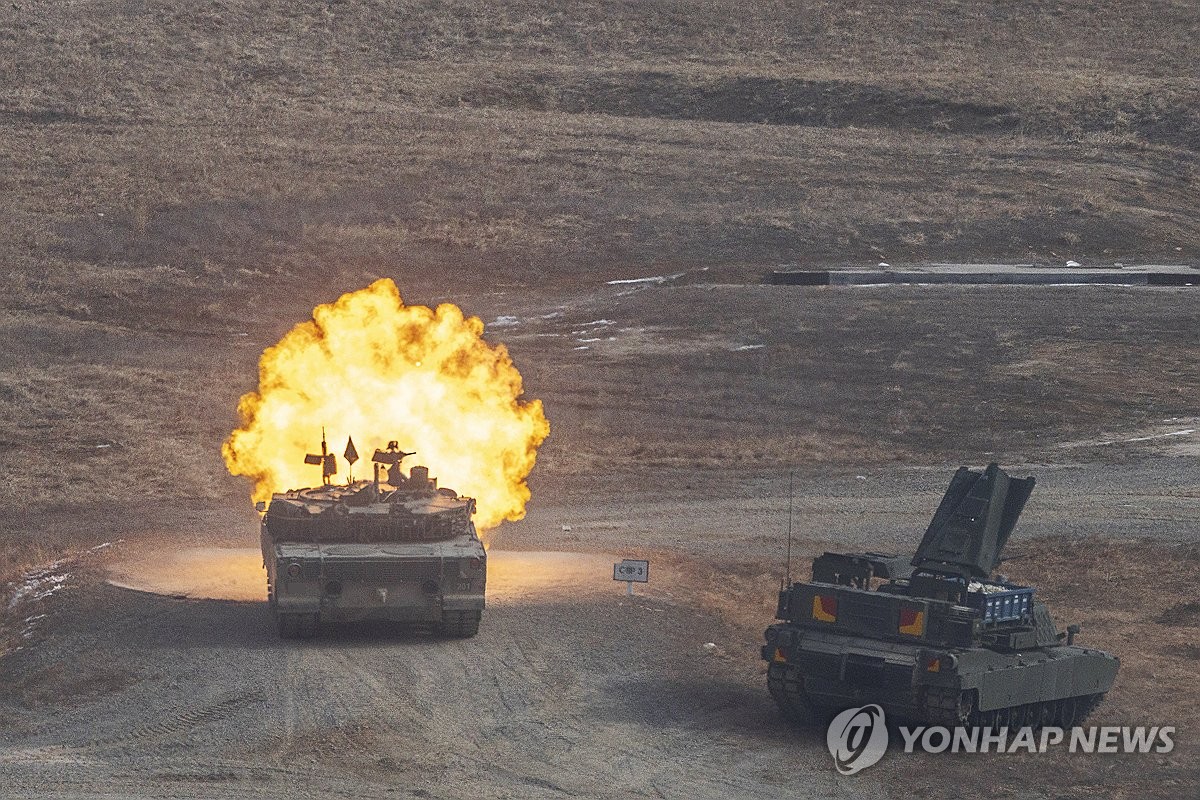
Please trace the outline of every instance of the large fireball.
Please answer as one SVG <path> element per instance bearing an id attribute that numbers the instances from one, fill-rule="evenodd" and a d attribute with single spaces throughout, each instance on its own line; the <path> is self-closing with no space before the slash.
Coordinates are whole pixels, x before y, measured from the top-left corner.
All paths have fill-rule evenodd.
<path id="1" fill-rule="evenodd" d="M 240 426 L 222 446 L 228 471 L 254 480 L 254 500 L 268 500 L 273 492 L 318 484 L 321 468 L 305 465 L 304 454 L 318 451 L 322 426 L 338 462 L 340 482 L 348 477 L 343 451 L 350 436 L 363 457 L 356 478 L 371 478 L 370 454 L 395 439 L 403 450 L 417 452 L 405 465 L 426 464 L 439 483 L 478 500 L 476 523 L 482 530 L 522 516 L 530 493 L 524 481 L 534 465 L 537 448 L 550 432 L 540 401 L 522 401 L 522 380 L 505 347 L 484 341 L 482 322 L 448 303 L 435 309 L 405 305 L 393 280 L 384 279 L 314 310 L 312 320 L 299 324 L 260 357 L 258 391 L 245 394 L 239 402 Z"/>

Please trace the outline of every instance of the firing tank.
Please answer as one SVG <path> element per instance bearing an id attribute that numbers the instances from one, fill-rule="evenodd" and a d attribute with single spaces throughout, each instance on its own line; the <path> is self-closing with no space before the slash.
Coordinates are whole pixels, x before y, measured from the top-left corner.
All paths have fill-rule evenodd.
<path id="1" fill-rule="evenodd" d="M 373 455 L 374 478 L 336 486 L 329 482 L 337 463 L 322 440 L 322 454 L 306 456 L 306 463 L 322 465 L 323 485 L 274 494 L 268 507 L 261 503 L 261 545 L 268 576 L 268 597 L 282 638 L 312 637 L 321 623 L 381 621 L 430 625 L 449 637 L 471 637 L 477 633 L 485 603 L 486 554 L 472 521 L 476 501 L 437 484 L 425 466 L 415 466 L 405 475 L 400 462 L 415 453 L 401 451 L 395 441 Z"/>
<path id="2" fill-rule="evenodd" d="M 811 582 L 795 582 L 780 591 L 775 623 L 766 629 L 762 657 L 768 662 L 767 688 L 784 716 L 796 723 L 812 725 L 838 710 L 875 702 L 891 716 L 922 724 L 987 728 L 1078 725 L 1095 709 L 1115 680 L 1120 662 L 1112 654 L 1075 644 L 1079 625 L 1059 632 L 1046 606 L 1035 598 L 1034 590 L 991 575 L 1000 564 L 1000 555 L 1034 487 L 1034 478 L 1012 479 L 994 462 L 982 471 L 958 469 L 913 557 L 880 553 L 825 553 L 813 561 Z"/>

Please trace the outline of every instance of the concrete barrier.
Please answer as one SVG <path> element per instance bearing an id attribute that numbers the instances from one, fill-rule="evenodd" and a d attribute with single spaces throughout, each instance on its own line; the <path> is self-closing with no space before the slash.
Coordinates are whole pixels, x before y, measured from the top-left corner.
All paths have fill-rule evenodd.
<path id="1" fill-rule="evenodd" d="M 1158 269 L 1134 268 L 1129 269 L 1045 268 L 999 265 L 936 266 L 919 269 L 855 270 L 775 270 L 769 274 L 769 283 L 777 285 L 799 285 L 804 286 L 827 285 L 837 286 L 856 285 L 952 284 L 977 285 L 1104 285 L 1184 287 L 1200 285 L 1200 271 L 1189 267 L 1173 267 Z"/>

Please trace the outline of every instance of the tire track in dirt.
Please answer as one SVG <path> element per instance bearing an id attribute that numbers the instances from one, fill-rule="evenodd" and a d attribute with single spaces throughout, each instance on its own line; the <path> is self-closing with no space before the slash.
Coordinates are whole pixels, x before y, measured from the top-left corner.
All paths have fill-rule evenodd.
<path id="1" fill-rule="evenodd" d="M 210 704 L 186 707 L 156 722 L 135 728 L 123 734 L 90 741 L 81 749 L 94 750 L 126 750 L 149 739 L 184 736 L 198 726 L 223 721 L 236 714 L 252 712 L 252 706 L 262 703 L 267 698 L 261 691 L 237 693 Z"/>
<path id="2" fill-rule="evenodd" d="M 0 728 L 0 778 L 19 796 L 29 796 L 55 774 L 55 795 L 81 799 L 96 795 L 235 798 L 264 793 L 302 798 L 322 796 L 384 796 L 396 784 L 437 797 L 665 797 L 776 797 L 780 789 L 739 765 L 786 758 L 796 768 L 784 787 L 820 797 L 828 786 L 826 763 L 776 730 L 760 731 L 735 708 L 748 697 L 757 709 L 769 705 L 760 686 L 738 688 L 733 696 L 705 693 L 740 681 L 741 667 L 700 656 L 702 641 L 738 636 L 707 610 L 645 596 L 628 602 L 611 582 L 606 558 L 579 557 L 586 568 L 572 574 L 571 558 L 530 559 L 533 577 L 504 572 L 497 557 L 497 591 L 478 637 L 460 642 L 413 631 L 385 628 L 327 630 L 310 642 L 278 641 L 264 604 L 169 599 L 101 585 L 81 589 L 80 606 L 19 665 L 29 671 L 70 657 L 86 642 L 93 657 L 118 662 L 138 680 L 73 705 L 33 707 L 0 700 L 0 714 L 11 709 L 33 724 L 20 730 Z M 19 661 L 0 661 L 2 679 Z"/>

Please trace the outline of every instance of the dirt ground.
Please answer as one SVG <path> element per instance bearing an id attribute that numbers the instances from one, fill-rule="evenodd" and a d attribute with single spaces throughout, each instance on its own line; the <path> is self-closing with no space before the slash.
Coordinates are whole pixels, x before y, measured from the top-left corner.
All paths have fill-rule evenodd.
<path id="1" fill-rule="evenodd" d="M 756 643 L 771 612 L 780 566 L 782 496 L 766 487 L 756 504 L 742 494 L 700 504 L 633 494 L 632 500 L 543 508 L 537 518 L 503 528 L 492 547 L 488 616 L 479 638 L 462 643 L 380 626 L 327 631 L 313 642 L 280 642 L 267 612 L 252 525 L 220 528 L 222 512 L 191 514 L 173 532 L 134 535 L 55 565 L 9 611 L 23 628 L 0 665 L 7 688 L 0 711 L 0 767 L 8 796 L 209 797 L 278 796 L 548 797 L 569 794 L 599 797 L 739 797 L 944 796 L 945 787 L 985 780 L 996 797 L 1189 796 L 1197 786 L 1194 634 L 1200 618 L 1194 590 L 1200 567 L 1194 527 L 1145 538 L 1174 502 L 1197 503 L 1196 474 L 1167 459 L 1136 466 L 1119 468 L 1106 502 L 1133 512 L 1092 518 L 1091 535 L 1021 536 L 1011 547 L 1010 577 L 1036 585 L 1062 621 L 1082 622 L 1086 642 L 1120 654 L 1124 667 L 1117 685 L 1094 719 L 1098 724 L 1176 724 L 1180 747 L 1170 756 L 889 756 L 882 766 L 852 779 L 837 778 L 819 736 L 784 725 L 767 697 Z M 924 508 L 937 494 L 938 469 L 909 474 L 890 468 L 869 480 L 813 478 L 799 497 L 798 573 L 825 546 L 889 545 L 919 536 Z M 1031 523 L 1053 525 L 1078 513 L 1077 485 L 1104 470 L 1076 467 L 1060 477 L 1050 469 L 1045 494 L 1030 510 Z M 628 599 L 609 575 L 616 556 L 644 555 L 653 561 L 653 582 Z M 757 536 L 712 530 L 756 510 L 761 518 Z M 665 517 L 686 542 L 657 536 L 642 520 Z M 1160 484 L 1166 474 L 1192 481 L 1185 492 Z"/>
<path id="2" fill-rule="evenodd" d="M 0 340 L 0 504 L 0 797 L 867 797 L 947 797 L 971 788 L 998 798 L 1198 796 L 1200 561 L 1200 294 L 1196 288 L 1048 287 L 781 287 L 761 285 L 772 267 L 956 261 L 1200 264 L 1196 7 L 1190 2 L 778 3 L 594 0 L 565 9 L 547 2 L 269 3 L 20 3 L 0 11 Z M 527 519 L 492 530 L 489 606 L 479 638 L 464 643 L 382 628 L 331 631 L 312 643 L 281 643 L 256 592 L 256 521 L 245 484 L 226 475 L 218 447 L 236 423 L 236 398 L 255 387 L 257 356 L 314 307 L 380 276 L 393 277 L 410 303 L 457 302 L 507 346 L 553 429 L 539 454 Z M 1039 481 L 1003 568 L 1124 664 L 1097 724 L 1176 725 L 1178 749 L 1168 756 L 889 756 L 852 779 L 835 774 L 820 734 L 787 729 L 770 705 L 756 648 L 773 612 L 793 472 L 797 573 L 826 548 L 909 550 L 920 536 L 953 468 L 993 460 Z M 655 579 L 631 600 L 608 577 L 612 558 L 650 557 Z"/>
<path id="3" fill-rule="evenodd" d="M 942 796 L 948 787 L 985 780 L 994 796 L 1189 796 L 1200 786 L 1196 760 L 1196 581 L 1200 575 L 1195 419 L 1183 415 L 1194 392 L 1195 345 L 1182 322 L 1196 312 L 1188 290 L 1043 289 L 808 290 L 652 285 L 621 296 L 606 287 L 581 295 L 459 297 L 492 320 L 502 310 L 522 321 L 499 328 L 555 426 L 539 466 L 527 518 L 492 531 L 490 606 L 480 637 L 461 644 L 383 627 L 330 632 L 308 644 L 278 641 L 263 602 L 247 488 L 217 475 L 216 451 L 167 453 L 194 478 L 183 482 L 136 458 L 152 445 L 125 432 L 64 470 L 89 468 L 73 485 L 103 487 L 109 500 L 74 497 L 12 513 L 12 541 L 50 542 L 60 563 L 15 578 L 6 590 L 4 693 L 0 707 L 0 771 L 12 796 L 338 796 L 763 796 Z M 787 728 L 769 703 L 757 649 L 778 589 L 788 505 L 787 467 L 793 467 L 797 573 L 824 548 L 909 549 L 918 539 L 954 466 L 994 457 L 1040 482 L 1010 548 L 1009 577 L 1035 585 L 1062 624 L 1084 624 L 1084 640 L 1122 657 L 1123 673 L 1094 721 L 1104 724 L 1176 724 L 1178 748 L 1168 756 L 889 756 L 884 765 L 853 778 L 836 777 L 820 736 Z M 871 410 L 869 366 L 913 349 L 914 308 L 941 308 L 953 352 L 936 346 L 889 373 L 905 397 L 890 408 Z M 1180 377 L 1143 385 L 1093 379 L 1135 363 L 1124 345 L 1092 339 L 1136 331 L 1139 302 L 1159 313 L 1137 351 Z M 1027 348 L 1072 325 L 1102 360 L 1029 362 Z M 217 353 L 160 335 L 133 357 L 184 369 Z M 610 580 L 612 559 L 636 555 L 653 560 L 655 580 L 632 601 Z M 903 403 L 938 408 L 937 425 L 897 421 Z M 822 330 L 865 313 L 872 315 L 853 338 Z M 608 317 L 613 336 L 596 337 L 579 324 Z M 820 360 L 794 341 L 812 336 L 831 356 Z M 978 426 L 980 402 L 1007 407 Z M 148 426 L 164 425 L 162 410 L 141 408 Z M 1011 356 L 990 348 L 1003 336 L 1015 341 Z M 1057 298 L 1073 311 L 1051 316 L 1045 304 Z M 148 485 L 117 466 L 162 476 Z M 955 362 L 975 380 L 943 378 Z M 201 391 L 190 402 L 218 405 Z M 219 427 L 201 414 L 190 425 Z M 1103 419 L 1076 409 L 1106 409 Z"/>

